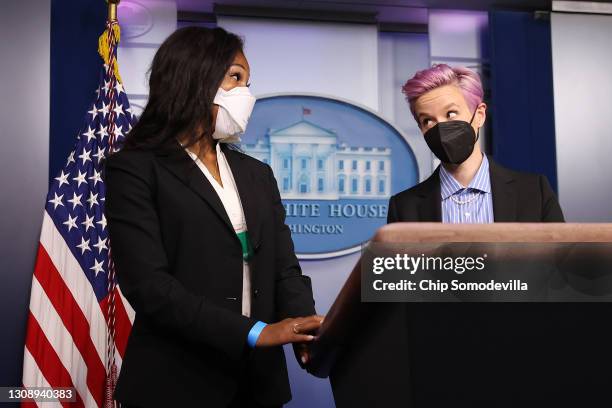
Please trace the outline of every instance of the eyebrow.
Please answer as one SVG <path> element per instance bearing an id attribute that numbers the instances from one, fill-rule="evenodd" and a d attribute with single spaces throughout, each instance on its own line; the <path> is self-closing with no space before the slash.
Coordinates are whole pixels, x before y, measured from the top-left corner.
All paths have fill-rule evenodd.
<path id="1" fill-rule="evenodd" d="M 246 67 L 245 67 L 242 65 L 237 63 L 233 63 L 233 64 L 230 65 L 233 66 L 238 66 L 242 68 L 246 71 L 247 70 Z"/>
<path id="2" fill-rule="evenodd" d="M 444 107 L 443 109 L 449 109 L 451 107 L 459 107 L 456 103 L 452 102 Z M 418 118 L 421 118 L 423 116 L 431 116 L 426 113 L 419 113 Z"/>

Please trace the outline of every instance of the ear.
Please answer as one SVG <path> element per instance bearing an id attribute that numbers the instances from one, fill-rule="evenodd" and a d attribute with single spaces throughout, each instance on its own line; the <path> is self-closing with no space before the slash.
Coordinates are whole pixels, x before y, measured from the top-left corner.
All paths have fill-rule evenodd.
<path id="1" fill-rule="evenodd" d="M 478 105 L 475 120 L 477 127 L 480 128 L 484 125 L 486 118 L 486 111 L 487 107 L 486 103 L 482 102 Z"/>

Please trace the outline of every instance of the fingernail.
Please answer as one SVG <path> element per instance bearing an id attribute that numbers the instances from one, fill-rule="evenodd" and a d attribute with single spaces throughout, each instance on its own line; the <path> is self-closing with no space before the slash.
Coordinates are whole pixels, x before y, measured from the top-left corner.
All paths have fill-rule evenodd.
<path id="1" fill-rule="evenodd" d="M 308 338 L 308 340 L 313 340 L 314 338 L 314 336 L 313 335 L 309 335 Z"/>
<path id="2" fill-rule="evenodd" d="M 304 356 L 301 357 L 301 361 L 304 365 L 306 362 L 306 357 Z"/>

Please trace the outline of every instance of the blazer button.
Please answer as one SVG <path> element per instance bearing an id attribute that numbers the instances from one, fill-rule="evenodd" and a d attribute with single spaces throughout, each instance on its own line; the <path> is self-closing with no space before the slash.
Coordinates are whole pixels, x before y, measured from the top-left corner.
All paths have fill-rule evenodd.
<path id="1" fill-rule="evenodd" d="M 259 293 L 258 289 L 254 289 L 253 293 L 253 297 L 256 298 L 258 297 L 258 293 Z"/>

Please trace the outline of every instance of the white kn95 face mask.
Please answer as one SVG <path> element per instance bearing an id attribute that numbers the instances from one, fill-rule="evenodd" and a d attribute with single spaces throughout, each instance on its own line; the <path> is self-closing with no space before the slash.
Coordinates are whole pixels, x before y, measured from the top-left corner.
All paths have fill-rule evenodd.
<path id="1" fill-rule="evenodd" d="M 212 137 L 222 143 L 236 143 L 240 142 L 240 135 L 245 132 L 248 121 L 253 109 L 256 99 L 251 93 L 248 87 L 236 87 L 228 91 L 219 88 L 214 99 L 213 103 L 219 106 L 215 126 L 215 130 Z"/>

